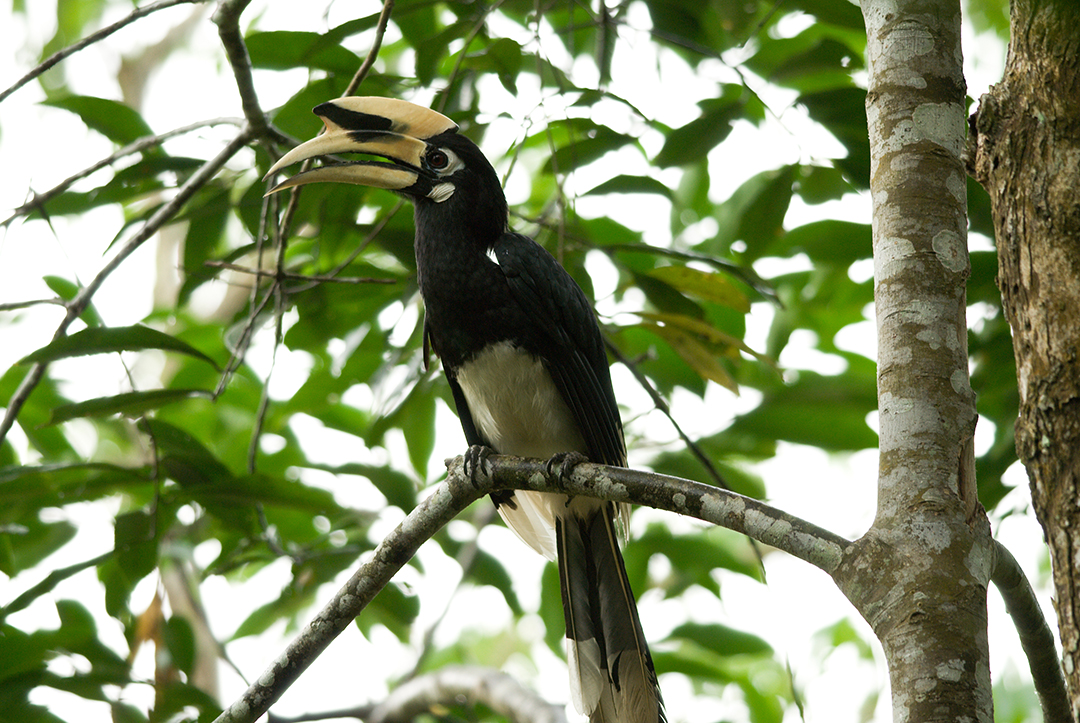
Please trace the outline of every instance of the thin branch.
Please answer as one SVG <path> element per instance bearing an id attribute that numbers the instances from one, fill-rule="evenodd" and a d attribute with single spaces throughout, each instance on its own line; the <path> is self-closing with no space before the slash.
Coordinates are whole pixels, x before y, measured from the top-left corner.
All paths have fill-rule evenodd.
<path id="1" fill-rule="evenodd" d="M 450 96 L 449 90 L 457 78 L 472 42 L 484 27 L 488 16 L 499 8 L 505 0 L 496 0 L 496 2 L 483 7 L 477 20 L 464 40 L 463 46 L 451 71 L 448 75 L 443 90 L 438 93 L 439 99 L 435 110 L 443 112 Z"/>
<path id="2" fill-rule="evenodd" d="M 160 10 L 182 4 L 202 3 L 207 0 L 158 0 L 158 1 L 134 10 L 126 17 L 102 29 L 55 53 L 17 81 L 7 89 L 0 93 L 0 103 L 24 85 L 38 77 L 71 55 L 102 40 L 117 31 L 143 17 Z"/>
<path id="3" fill-rule="evenodd" d="M 220 39 L 233 72 L 245 117 L 255 137 L 263 138 L 272 134 L 265 114 L 260 105 L 254 86 L 251 61 L 239 27 L 239 18 L 251 0 L 221 0 L 212 17 L 213 22 L 218 25 Z"/>
<path id="4" fill-rule="evenodd" d="M 639 369 L 637 364 L 625 356 L 619 348 L 605 337 L 605 344 L 614 357 L 632 373 L 641 388 L 645 390 L 653 401 L 655 407 L 668 418 L 680 438 L 713 480 L 716 486 L 726 490 L 731 489 L 721 473 L 716 468 L 712 461 L 697 444 L 688 436 L 674 417 L 666 401 L 649 380 Z"/>
<path id="5" fill-rule="evenodd" d="M 32 199 L 15 209 L 13 214 L 1 223 L 0 227 L 6 226 L 19 217 L 40 208 L 53 199 L 67 190 L 76 182 L 105 167 L 110 166 L 123 158 L 160 145 L 166 140 L 201 128 L 224 124 L 230 124 L 243 128 L 243 119 L 235 118 L 217 118 L 187 125 L 161 134 L 142 137 L 123 147 L 106 157 L 62 181 L 51 189 L 42 193 L 34 193 Z"/>
<path id="6" fill-rule="evenodd" d="M 642 471 L 584 463 L 577 465 L 565 480 L 557 474 L 549 476 L 546 461 L 496 455 L 488 457 L 483 471 L 471 478 L 464 473 L 464 457 L 449 460 L 447 479 L 425 499 L 378 545 L 370 561 L 362 565 L 342 588 L 247 691 L 216 719 L 216 723 L 251 723 L 261 716 L 336 638 L 419 549 L 420 545 L 481 496 L 506 489 L 552 492 L 639 504 L 690 516 L 731 529 L 789 553 L 831 574 L 840 564 L 844 550 L 852 544 L 848 540 L 756 500 L 701 483 Z"/>
<path id="7" fill-rule="evenodd" d="M 54 333 L 53 340 L 64 336 L 69 326 L 88 306 L 93 296 L 108 277 L 136 250 L 174 217 L 188 200 L 201 188 L 241 149 L 253 138 L 251 128 L 245 128 L 222 149 L 214 158 L 207 161 L 179 188 L 173 198 L 158 208 L 139 230 L 102 269 L 88 285 L 82 288 L 79 292 L 67 305 L 67 314 Z M 29 396 L 41 381 L 47 368 L 47 363 L 35 363 L 12 396 L 0 425 L 0 443 L 4 439 Z"/>
<path id="8" fill-rule="evenodd" d="M 1054 634 L 1047 623 L 1029 582 L 1012 554 L 999 542 L 995 540 L 993 545 L 994 561 L 991 574 L 991 580 L 1000 592 L 1018 633 L 1022 647 L 1028 660 L 1029 666 L 1042 709 L 1045 723 L 1074 723 L 1065 682 L 1058 657 Z"/>
<path id="9" fill-rule="evenodd" d="M 51 298 L 49 299 L 40 299 L 15 302 L 11 302 L 0 304 L 0 312 L 8 312 L 40 305 L 58 305 L 62 306 L 66 304 L 65 300 L 61 298 Z"/>
<path id="10" fill-rule="evenodd" d="M 377 23 L 374 41 L 365 59 L 347 87 L 344 96 L 349 96 L 354 94 L 368 74 L 376 59 L 382 43 L 388 23 L 394 7 L 394 0 L 385 0 Z"/>

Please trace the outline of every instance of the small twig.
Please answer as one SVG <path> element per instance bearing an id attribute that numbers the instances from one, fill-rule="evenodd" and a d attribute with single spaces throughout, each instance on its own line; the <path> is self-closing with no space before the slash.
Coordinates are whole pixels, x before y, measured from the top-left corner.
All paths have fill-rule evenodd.
<path id="1" fill-rule="evenodd" d="M 158 1 L 134 10 L 126 17 L 102 29 L 55 53 L 17 81 L 11 86 L 0 93 L 0 102 L 23 86 L 41 75 L 71 55 L 107 37 L 117 31 L 141 18 L 154 12 L 181 4 L 200 3 L 207 0 L 158 0 Z"/>
<path id="2" fill-rule="evenodd" d="M 442 90 L 439 94 L 439 101 L 435 110 L 443 112 L 449 97 L 449 91 L 456 79 L 472 42 L 483 28 L 489 14 L 498 9 L 505 0 L 498 0 L 492 4 L 484 6 L 477 21 L 464 40 L 463 46 Z"/>
<path id="3" fill-rule="evenodd" d="M 229 361 L 222 373 L 218 385 L 215 389 L 214 394 L 215 399 L 222 394 L 232 376 L 242 363 L 260 316 L 274 294 L 267 292 L 257 304 L 251 304 L 251 311 L 247 322 L 244 326 L 242 333 L 236 344 Z"/>
<path id="4" fill-rule="evenodd" d="M 239 127 L 243 127 L 243 119 L 235 118 L 219 118 L 190 124 L 161 134 L 142 137 L 123 147 L 106 157 L 62 181 L 51 189 L 42 193 L 34 193 L 33 199 L 19 206 L 9 218 L 0 223 L 0 227 L 7 226 L 17 218 L 43 206 L 57 196 L 63 193 L 76 182 L 105 167 L 110 166 L 123 158 L 160 145 L 166 140 L 201 128 L 224 124 L 231 124 Z"/>
<path id="5" fill-rule="evenodd" d="M 225 163 L 250 142 L 253 134 L 249 128 L 245 128 L 213 158 L 207 161 L 178 189 L 174 197 L 158 208 L 136 233 L 85 287 L 67 304 L 67 314 L 54 333 L 53 340 L 63 337 L 71 323 L 81 315 L 105 280 L 136 250 L 174 217 L 191 197 L 210 180 Z M 10 399 L 3 419 L 0 423 L 0 443 L 4 439 L 29 396 L 41 381 L 47 368 L 47 363 L 41 362 L 34 364 Z"/>
<path id="6" fill-rule="evenodd" d="M 349 96 L 354 94 L 368 74 L 378 55 L 394 5 L 394 0 L 385 0 L 377 23 L 374 41 L 365 59 L 345 90 L 344 96 Z"/>
<path id="7" fill-rule="evenodd" d="M 731 489 L 721 473 L 715 467 L 709 458 L 692 439 L 688 436 L 674 417 L 667 402 L 633 361 L 626 357 L 618 347 L 605 337 L 605 344 L 614 357 L 632 373 L 638 383 L 649 395 L 657 409 L 666 416 L 679 436 L 694 456 L 704 468 L 717 486 L 726 490 Z"/>
<path id="8" fill-rule="evenodd" d="M 52 298 L 50 299 L 43 299 L 15 302 L 11 302 L 0 304 L 0 312 L 12 311 L 39 305 L 58 305 L 62 306 L 67 303 L 64 299 L 58 298 Z"/>

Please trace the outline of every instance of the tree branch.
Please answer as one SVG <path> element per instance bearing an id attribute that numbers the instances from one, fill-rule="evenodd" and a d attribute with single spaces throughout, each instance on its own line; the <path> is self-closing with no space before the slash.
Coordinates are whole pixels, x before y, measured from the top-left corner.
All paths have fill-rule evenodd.
<path id="1" fill-rule="evenodd" d="M 17 81 L 11 86 L 0 93 L 0 103 L 24 85 L 41 75 L 71 55 L 102 40 L 117 31 L 141 18 L 154 12 L 181 4 L 200 3 L 207 0 L 158 0 L 158 1 L 134 10 L 126 17 L 104 28 L 55 53 Z"/>
<path id="2" fill-rule="evenodd" d="M 0 223 L 0 227 L 9 225 L 17 218 L 41 207 L 65 191 L 76 182 L 105 167 L 110 166 L 125 157 L 160 145 L 170 138 L 203 128 L 221 124 L 231 124 L 239 127 L 243 127 L 243 120 L 238 118 L 218 118 L 189 124 L 161 134 L 142 137 L 123 147 L 106 157 L 79 171 L 43 193 L 34 193 L 32 199 L 15 209 L 11 216 Z"/>
<path id="3" fill-rule="evenodd" d="M 1018 633 L 1020 641 L 1028 661 L 1042 709 L 1045 723 L 1073 723 L 1074 719 L 1071 711 L 1065 682 L 1057 655 L 1055 636 L 1048 625 L 1029 582 L 1012 554 L 999 542 L 995 540 L 993 548 L 994 556 L 991 579 L 1000 592 Z"/>
<path id="4" fill-rule="evenodd" d="M 212 159 L 204 163 L 177 191 L 174 197 L 157 209 L 141 228 L 102 269 L 88 285 L 82 288 L 76 296 L 66 305 L 67 313 L 54 334 L 54 340 L 64 336 L 69 326 L 86 308 L 93 296 L 108 277 L 137 249 L 175 216 L 189 199 L 231 158 L 252 139 L 254 134 L 250 128 L 245 128 Z M 35 363 L 20 384 L 11 398 L 0 424 L 0 443 L 4 439 L 29 396 L 41 381 L 47 368 L 47 363 Z"/>
<path id="5" fill-rule="evenodd" d="M 761 502 L 705 484 L 649 472 L 585 463 L 577 465 L 566 479 L 548 474 L 546 461 L 493 455 L 473 480 L 464 473 L 464 457 L 448 460 L 448 478 L 378 545 L 371 560 L 360 567 L 335 596 L 245 693 L 217 718 L 215 723 L 251 723 L 266 711 L 413 556 L 422 544 L 479 497 L 505 488 L 562 493 L 644 505 L 687 515 L 731 529 L 794 555 L 830 574 L 839 567 L 844 550 L 852 544 L 848 540 Z"/>
<path id="6" fill-rule="evenodd" d="M 343 95 L 348 96 L 354 94 L 368 74 L 378 55 L 394 5 L 394 0 L 385 0 L 377 23 L 374 40 L 365 59 L 351 80 Z"/>
<path id="7" fill-rule="evenodd" d="M 470 504 L 489 491 L 472 484 L 459 474 L 439 485 L 431 496 L 422 501 L 377 547 L 371 559 L 360 567 L 335 596 L 308 624 L 303 631 L 242 696 L 219 716 L 214 723 L 251 723 L 261 716 L 310 665 L 338 634 L 344 630 L 401 568 L 411 559 L 422 544 Z"/>
<path id="8" fill-rule="evenodd" d="M 255 136 L 260 138 L 272 135 L 265 113 L 260 106 L 253 82 L 251 61 L 239 27 L 239 18 L 251 0 L 221 0 L 212 17 L 213 22 L 218 25 L 220 38 L 235 78 L 244 114 Z"/>

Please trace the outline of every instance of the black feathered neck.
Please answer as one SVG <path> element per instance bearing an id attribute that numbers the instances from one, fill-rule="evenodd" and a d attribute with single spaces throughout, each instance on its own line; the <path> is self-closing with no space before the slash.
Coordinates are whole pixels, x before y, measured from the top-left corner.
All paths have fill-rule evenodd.
<path id="1" fill-rule="evenodd" d="M 463 161 L 464 166 L 450 176 L 438 179 L 438 183 L 451 182 L 454 186 L 454 193 L 441 203 L 426 197 L 414 198 L 418 262 L 421 262 L 421 247 L 435 246 L 440 249 L 437 253 L 453 250 L 457 253 L 486 253 L 508 228 L 508 208 L 498 175 L 478 147 L 469 139 L 454 132 L 448 132 L 427 140 L 430 149 L 449 149 Z"/>

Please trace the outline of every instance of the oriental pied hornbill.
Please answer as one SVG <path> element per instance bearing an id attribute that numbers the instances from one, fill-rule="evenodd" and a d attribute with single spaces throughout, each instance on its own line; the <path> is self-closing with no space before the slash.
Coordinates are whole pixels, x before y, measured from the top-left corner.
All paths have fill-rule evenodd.
<path id="1" fill-rule="evenodd" d="M 348 97 L 315 107 L 327 132 L 291 150 L 270 169 L 268 176 L 295 162 L 327 154 L 358 153 L 378 156 L 388 161 L 360 160 L 308 170 L 279 183 L 272 191 L 319 181 L 350 183 L 390 189 L 411 199 L 415 207 L 415 247 L 419 287 L 425 304 L 424 341 L 441 357 L 474 464 L 480 461 L 479 445 L 504 454 L 547 459 L 587 459 L 602 464 L 626 466 L 626 450 L 603 343 L 592 307 L 580 287 L 545 249 L 528 237 L 509 231 L 507 203 L 496 172 L 475 144 L 457 132 L 457 124 L 435 111 L 395 99 Z M 619 548 L 614 517 L 627 518 L 629 506 L 580 497 L 521 491 L 492 495 L 503 520 L 530 546 L 559 564 L 573 702 L 594 723 L 662 723 L 666 719 L 657 680 Z"/>

